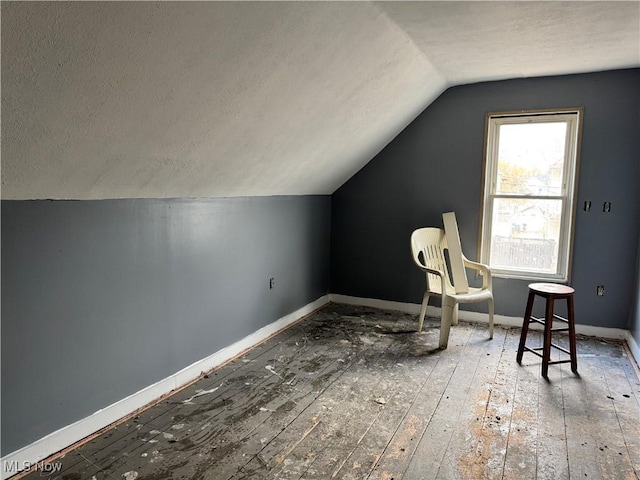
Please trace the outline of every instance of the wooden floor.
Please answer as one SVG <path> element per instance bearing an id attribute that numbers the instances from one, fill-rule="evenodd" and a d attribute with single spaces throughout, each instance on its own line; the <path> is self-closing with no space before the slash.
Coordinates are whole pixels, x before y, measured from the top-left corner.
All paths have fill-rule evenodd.
<path id="1" fill-rule="evenodd" d="M 571 373 L 568 364 L 550 366 L 548 382 L 540 377 L 539 358 L 527 352 L 520 367 L 515 360 L 520 329 L 496 328 L 494 340 L 489 340 L 486 325 L 464 323 L 452 328 L 448 350 L 438 350 L 438 320 L 428 318 L 423 333 L 416 333 L 416 316 L 365 308 L 331 304 L 168 399 L 56 460 L 62 462 L 62 471 L 55 474 L 61 480 L 104 479 L 371 479 L 637 479 L 640 473 L 640 381 L 621 343 L 579 336 L 578 376 Z M 28 477 L 38 479 L 46 472 L 32 472 Z"/>

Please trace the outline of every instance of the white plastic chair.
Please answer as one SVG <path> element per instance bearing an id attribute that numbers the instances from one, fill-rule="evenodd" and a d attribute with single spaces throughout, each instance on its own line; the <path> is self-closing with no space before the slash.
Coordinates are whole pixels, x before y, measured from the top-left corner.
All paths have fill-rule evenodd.
<path id="1" fill-rule="evenodd" d="M 488 301 L 489 319 L 489 337 L 493 339 L 493 326 L 494 308 L 491 272 L 488 266 L 468 260 L 458 248 L 464 267 L 479 271 L 483 277 L 482 288 L 468 287 L 464 269 L 460 269 L 465 277 L 459 284 L 457 290 L 451 281 L 445 259 L 445 250 L 449 250 L 450 261 L 453 269 L 453 264 L 461 259 L 450 258 L 454 254 L 448 247 L 446 231 L 439 228 L 421 228 L 414 231 L 411 236 L 411 244 L 413 260 L 420 269 L 425 272 L 427 288 L 424 294 L 419 320 L 418 332 L 422 331 L 423 324 L 430 295 L 438 295 L 442 297 L 442 310 L 439 348 L 447 348 L 450 326 L 458 324 L 458 304 Z M 459 237 L 452 240 L 459 242 Z M 457 235 L 457 225 L 454 233 Z"/>

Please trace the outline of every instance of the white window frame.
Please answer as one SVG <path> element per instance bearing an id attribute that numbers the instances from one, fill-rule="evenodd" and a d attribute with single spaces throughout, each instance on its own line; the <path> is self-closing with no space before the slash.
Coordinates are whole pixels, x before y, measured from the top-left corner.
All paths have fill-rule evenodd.
<path id="1" fill-rule="evenodd" d="M 490 265 L 493 210 L 495 198 L 551 199 L 562 200 L 559 244 L 558 249 L 557 268 L 555 273 L 543 273 L 530 270 L 491 267 L 493 275 L 497 277 L 568 282 L 570 278 L 576 205 L 577 183 L 583 116 L 583 107 L 556 110 L 507 112 L 491 112 L 486 115 L 485 130 L 485 148 L 481 221 L 479 241 L 480 262 Z M 567 121 L 567 134 L 566 138 L 561 195 L 549 195 L 497 194 L 498 153 L 500 125 L 540 122 L 558 122 Z"/>

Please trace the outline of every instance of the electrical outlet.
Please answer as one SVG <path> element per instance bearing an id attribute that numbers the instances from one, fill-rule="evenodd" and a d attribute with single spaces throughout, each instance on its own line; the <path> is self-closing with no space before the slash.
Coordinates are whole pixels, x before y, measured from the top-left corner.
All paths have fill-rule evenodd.
<path id="1" fill-rule="evenodd" d="M 604 285 L 598 285 L 597 288 L 597 296 L 604 296 L 605 289 Z"/>
<path id="2" fill-rule="evenodd" d="M 275 281 L 274 277 L 271 277 L 269 280 L 269 288 L 272 289 L 273 289 L 275 285 Z"/>

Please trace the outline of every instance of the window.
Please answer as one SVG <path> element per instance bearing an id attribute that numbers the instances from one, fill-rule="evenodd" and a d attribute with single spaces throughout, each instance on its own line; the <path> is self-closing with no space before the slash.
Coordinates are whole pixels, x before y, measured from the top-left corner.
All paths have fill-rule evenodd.
<path id="1" fill-rule="evenodd" d="M 582 108 L 558 111 L 487 114 L 482 230 L 480 237 L 481 262 L 489 264 L 495 276 L 562 281 L 568 281 L 575 205 L 575 195 Z"/>

